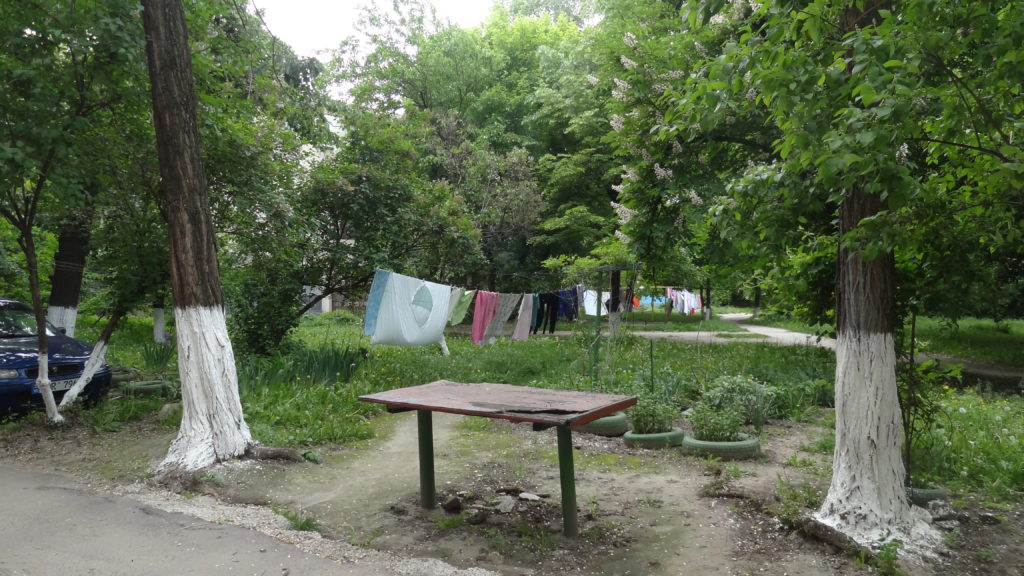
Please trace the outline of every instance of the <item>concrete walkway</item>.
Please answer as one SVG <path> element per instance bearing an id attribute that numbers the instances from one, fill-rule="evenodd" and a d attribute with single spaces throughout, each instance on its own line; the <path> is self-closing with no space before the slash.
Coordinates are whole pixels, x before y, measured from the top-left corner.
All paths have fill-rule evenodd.
<path id="1" fill-rule="evenodd" d="M 209 576 L 232 575 L 287 576 L 384 576 L 389 573 L 370 566 L 347 565 L 303 553 L 296 547 L 259 532 L 233 525 L 212 523 L 181 514 L 169 513 L 128 498 L 99 493 L 66 477 L 0 466 L 0 485 L 4 489 L 3 507 L 0 513 L 0 576 L 58 575 L 149 576 Z"/>
<path id="2" fill-rule="evenodd" d="M 784 345 L 800 345 L 815 346 L 835 350 L 837 342 L 831 338 L 796 332 L 783 329 L 746 323 L 743 321 L 751 319 L 751 314 L 736 313 L 738 314 L 722 314 L 718 317 L 723 320 L 735 323 L 740 327 L 749 332 L 763 335 L 776 343 Z"/>

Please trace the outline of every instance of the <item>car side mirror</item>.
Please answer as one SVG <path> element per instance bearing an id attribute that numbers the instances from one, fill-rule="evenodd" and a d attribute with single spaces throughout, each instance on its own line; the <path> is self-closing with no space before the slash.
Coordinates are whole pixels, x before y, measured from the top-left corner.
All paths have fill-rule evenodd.
<path id="1" fill-rule="evenodd" d="M 66 334 L 67 331 L 65 327 L 58 327 L 58 332 L 63 335 L 67 335 Z"/>

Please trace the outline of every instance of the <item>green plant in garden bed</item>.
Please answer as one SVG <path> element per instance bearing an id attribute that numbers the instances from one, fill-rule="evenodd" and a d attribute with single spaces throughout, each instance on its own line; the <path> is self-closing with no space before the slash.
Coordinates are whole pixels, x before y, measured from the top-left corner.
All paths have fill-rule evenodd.
<path id="1" fill-rule="evenodd" d="M 711 408 L 740 415 L 742 419 L 741 423 L 750 422 L 759 433 L 768 419 L 777 417 L 783 413 L 778 400 L 781 395 L 778 389 L 748 376 L 737 375 L 733 376 L 722 376 L 714 380 L 701 394 L 701 403 Z"/>
<path id="2" fill-rule="evenodd" d="M 741 439 L 740 431 L 744 421 L 744 417 L 730 407 L 723 407 L 715 406 L 702 400 L 693 406 L 687 414 L 693 429 L 693 436 L 698 440 L 709 442 L 733 442 Z"/>
<path id="3" fill-rule="evenodd" d="M 627 410 L 631 431 L 625 433 L 623 437 L 625 444 L 630 447 L 639 447 L 656 449 L 679 445 L 683 439 L 683 433 L 681 429 L 673 426 L 675 420 L 679 414 L 678 408 L 674 405 L 665 403 L 656 399 L 641 397 L 637 404 Z"/>
<path id="4" fill-rule="evenodd" d="M 626 410 L 632 432 L 639 434 L 654 434 L 668 432 L 672 430 L 674 422 L 679 413 L 675 406 L 663 403 L 650 399 L 641 398 L 636 405 Z"/>
<path id="5" fill-rule="evenodd" d="M 163 377 L 167 375 L 171 372 L 176 372 L 176 366 L 171 362 L 175 359 L 176 347 L 173 343 L 163 344 L 151 341 L 144 343 L 141 347 L 141 354 L 143 363 L 142 367 L 145 373 Z"/>

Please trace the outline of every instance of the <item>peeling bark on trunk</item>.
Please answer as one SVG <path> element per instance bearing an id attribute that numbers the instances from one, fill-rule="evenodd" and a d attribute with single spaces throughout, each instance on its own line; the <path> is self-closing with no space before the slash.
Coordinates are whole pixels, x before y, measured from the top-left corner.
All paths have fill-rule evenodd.
<path id="1" fill-rule="evenodd" d="M 200 158 L 196 114 L 196 102 L 185 18 L 180 0 L 143 0 L 143 17 L 162 189 L 165 200 L 171 262 L 170 267 L 177 335 L 179 372 L 182 384 L 183 416 L 179 433 L 157 471 L 159 478 L 170 482 L 216 462 L 242 455 L 253 440 L 242 413 L 233 353 L 226 326 L 212 219 L 210 213 L 206 178 Z"/>

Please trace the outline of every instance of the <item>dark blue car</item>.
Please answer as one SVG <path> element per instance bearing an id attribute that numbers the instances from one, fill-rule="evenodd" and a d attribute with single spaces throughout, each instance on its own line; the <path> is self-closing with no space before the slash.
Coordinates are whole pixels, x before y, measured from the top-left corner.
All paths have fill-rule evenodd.
<path id="1" fill-rule="evenodd" d="M 35 317 L 31 308 L 19 301 L 0 299 L 0 417 L 10 413 L 24 412 L 33 408 L 43 406 L 42 396 L 36 386 L 38 374 L 38 342 Z M 49 377 L 55 398 L 59 403 L 64 394 L 77 381 L 92 350 L 91 346 L 67 336 L 51 325 L 47 323 Z M 111 383 L 111 368 L 105 364 L 94 376 L 83 392 L 82 399 L 88 403 L 96 402 L 109 390 Z"/>

